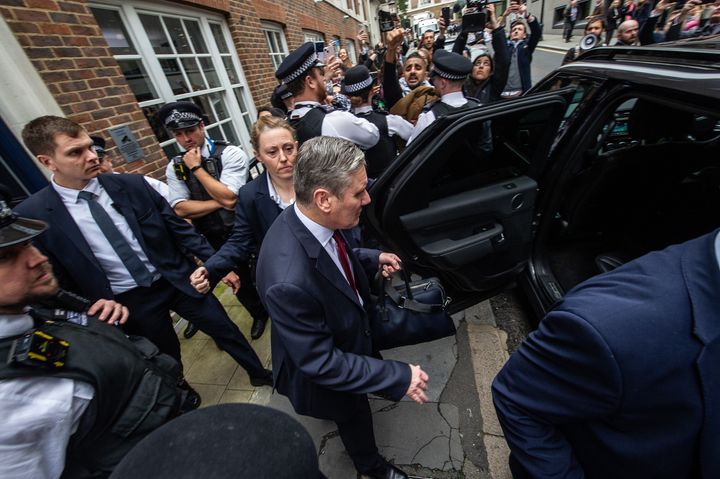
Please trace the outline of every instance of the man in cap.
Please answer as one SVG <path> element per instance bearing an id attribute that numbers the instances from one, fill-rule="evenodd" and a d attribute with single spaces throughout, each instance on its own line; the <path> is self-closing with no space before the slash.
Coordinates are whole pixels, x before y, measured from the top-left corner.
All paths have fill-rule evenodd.
<path id="1" fill-rule="evenodd" d="M 319 63 L 313 42 L 307 42 L 287 56 L 276 71 L 276 77 L 285 85 L 294 98 L 294 108 L 289 115 L 289 121 L 296 130 L 299 143 L 317 136 L 331 136 L 347 139 L 363 149 L 368 149 L 376 145 L 379 139 L 379 133 L 377 127 L 366 120 L 355 116 L 349 112 L 335 110 L 322 104 L 326 97 L 326 88 L 323 73 L 324 64 Z"/>
<path id="2" fill-rule="evenodd" d="M 169 103 L 158 111 L 157 118 L 171 133 L 186 152 L 173 158 L 167 165 L 166 174 L 171 197 L 169 202 L 178 216 L 192 220 L 194 226 L 217 251 L 231 235 L 234 222 L 234 209 L 239 189 L 245 184 L 248 174 L 248 159 L 241 148 L 206 136 L 201 109 L 191 101 Z M 240 288 L 235 288 L 237 298 L 253 319 L 251 335 L 254 340 L 263 334 L 268 316 L 251 281 L 249 265 L 239 263 L 234 271 L 240 278 Z M 188 338 L 193 336 L 197 330 L 197 326 L 190 321 L 184 334 Z"/>
<path id="3" fill-rule="evenodd" d="M 367 67 L 363 65 L 358 65 L 347 70 L 341 85 L 341 91 L 350 98 L 353 115 L 366 119 L 377 127 L 381 138 L 376 145 L 364 152 L 367 164 L 367 175 L 371 178 L 377 178 L 388 165 L 394 160 L 398 153 L 396 139 L 398 137 L 407 142 L 413 128 L 412 124 L 399 116 L 390 114 L 383 110 L 374 111 L 372 107 L 373 87 L 373 80 Z"/>
<path id="4" fill-rule="evenodd" d="M 189 254 L 204 260 L 214 253 L 213 247 L 185 221 L 175 215 L 170 206 L 139 174 L 100 175 L 99 162 L 87 132 L 78 124 L 62 117 L 44 116 L 31 121 L 23 130 L 23 142 L 40 162 L 53 173 L 51 184 L 31 196 L 18 206 L 17 213 L 46 221 L 52 227 L 34 239 L 37 247 L 49 257 L 62 287 L 93 300 L 114 299 L 128 307 L 131 316 L 123 327 L 127 333 L 148 337 L 162 351 L 180 361 L 180 345 L 169 314 L 171 310 L 194 322 L 248 371 L 252 385 L 271 385 L 270 375 L 235 324 L 230 319 L 217 298 L 198 294 L 187 280 L 196 267 Z"/>
<path id="5" fill-rule="evenodd" d="M 426 107 L 420 115 L 409 139 L 408 144 L 414 140 L 420 133 L 438 117 L 446 115 L 461 108 L 474 107 L 479 106 L 479 102 L 471 98 L 466 98 L 463 93 L 463 84 L 472 70 L 472 64 L 469 59 L 461 55 L 442 50 L 438 50 L 434 55 L 431 76 L 431 81 L 437 93 L 441 95 L 441 99 Z"/>
<path id="6" fill-rule="evenodd" d="M 184 410 L 186 392 L 178 388 L 181 370 L 175 361 L 163 354 L 150 361 L 139 351 L 141 345 L 150 353 L 155 347 L 145 340 L 130 340 L 113 324 L 124 323 L 128 317 L 128 309 L 112 300 L 100 300 L 84 312 L 60 310 L 53 301 L 60 288 L 47 258 L 30 242 L 47 229 L 47 223 L 16 216 L 9 207 L 9 196 L 3 192 L 0 202 L 0 306 L 0 411 L 4 424 L 0 431 L 0 477 L 58 478 L 64 473 L 66 477 L 104 477 L 132 446 L 153 429 Z M 32 307 L 42 300 L 53 308 Z M 129 424 L 139 425 L 136 429 L 120 431 Z M 154 395 L 147 394 L 149 384 L 153 387 Z"/>

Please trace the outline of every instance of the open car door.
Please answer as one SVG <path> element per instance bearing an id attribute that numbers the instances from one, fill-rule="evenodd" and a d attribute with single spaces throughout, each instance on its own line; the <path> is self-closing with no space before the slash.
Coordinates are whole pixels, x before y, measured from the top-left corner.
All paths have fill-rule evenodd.
<path id="1" fill-rule="evenodd" d="M 573 93 L 571 89 L 533 95 L 451 114 L 435 121 L 411 144 L 373 185 L 370 191 L 373 201 L 366 207 L 367 221 L 372 234 L 386 247 L 400 256 L 409 270 L 423 275 L 440 277 L 457 309 L 467 306 L 510 281 L 523 269 L 529 258 L 540 174 L 544 169 L 559 126 Z"/>

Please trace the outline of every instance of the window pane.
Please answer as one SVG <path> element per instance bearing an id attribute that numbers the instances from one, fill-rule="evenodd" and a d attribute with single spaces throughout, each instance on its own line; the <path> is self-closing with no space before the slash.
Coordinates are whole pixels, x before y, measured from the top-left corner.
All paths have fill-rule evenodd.
<path id="1" fill-rule="evenodd" d="M 174 94 L 177 95 L 190 92 L 180 69 L 179 65 L 175 59 L 160 59 L 159 62 L 167 79 Z"/>
<path id="2" fill-rule="evenodd" d="M 156 115 L 157 111 L 163 106 L 160 104 L 143 107 L 142 109 L 145 116 L 160 143 L 171 139 L 171 137 L 166 129 L 162 123 L 157 120 Z"/>
<path id="3" fill-rule="evenodd" d="M 211 58 L 207 57 L 203 57 L 199 59 L 202 70 L 205 74 L 205 76 L 210 88 L 220 87 L 221 85 L 220 81 Z"/>
<path id="4" fill-rule="evenodd" d="M 271 54 L 276 52 L 276 46 L 274 43 L 274 39 L 271 31 L 265 31 L 266 37 L 268 43 L 268 47 Z"/>
<path id="5" fill-rule="evenodd" d="M 207 87 L 205 83 L 195 58 L 183 58 L 181 60 L 187 76 L 190 82 L 193 91 L 199 91 L 207 89 Z"/>
<path id="6" fill-rule="evenodd" d="M 179 19 L 167 17 L 162 17 L 165 23 L 172 41 L 177 53 L 186 54 L 191 54 L 192 52 L 187 36 L 186 36 Z"/>
<path id="7" fill-rule="evenodd" d="M 238 76 L 236 71 L 231 57 L 227 56 L 222 56 L 222 60 L 230 82 L 232 85 L 239 82 Z"/>
<path id="8" fill-rule="evenodd" d="M 177 143 L 172 143 L 163 147 L 163 149 L 168 159 L 171 159 L 176 156 L 180 154 L 181 152 L 180 148 Z"/>
<path id="9" fill-rule="evenodd" d="M 189 34 L 196 53 L 208 53 L 206 45 L 201 34 L 198 22 L 188 20 L 184 20 L 185 27 Z"/>
<path id="10" fill-rule="evenodd" d="M 172 50 L 171 47 L 161 23 L 160 18 L 156 16 L 146 15 L 139 15 L 141 22 L 156 54 L 171 54 Z"/>
<path id="11" fill-rule="evenodd" d="M 223 135 L 223 133 L 220 127 L 221 126 L 214 126 L 214 127 L 206 129 L 206 134 L 211 138 L 214 140 L 223 140 L 225 139 Z"/>
<path id="12" fill-rule="evenodd" d="M 210 95 L 210 100 L 215 108 L 215 112 L 218 120 L 223 120 L 230 117 L 226 107 L 223 93 L 214 93 Z"/>
<path id="13" fill-rule="evenodd" d="M 210 23 L 210 27 L 218 49 L 220 53 L 230 53 L 224 37 L 220 24 Z"/>
<path id="14" fill-rule="evenodd" d="M 193 102 L 202 110 L 205 115 L 207 120 L 206 125 L 216 123 L 218 120 L 214 113 L 209 99 L 207 95 L 200 95 L 188 99 Z"/>
<path id="15" fill-rule="evenodd" d="M 226 123 L 222 124 L 222 129 L 228 142 L 234 145 L 241 145 L 232 127 L 231 121 Z"/>
<path id="16" fill-rule="evenodd" d="M 126 79 L 138 102 L 150 100 L 157 98 L 157 94 L 140 60 L 120 60 L 118 63 Z"/>
<path id="17" fill-rule="evenodd" d="M 102 31 L 104 37 L 113 55 L 118 55 L 135 54 L 136 51 L 122 22 L 119 12 L 113 10 L 90 8 L 97 21 Z"/>

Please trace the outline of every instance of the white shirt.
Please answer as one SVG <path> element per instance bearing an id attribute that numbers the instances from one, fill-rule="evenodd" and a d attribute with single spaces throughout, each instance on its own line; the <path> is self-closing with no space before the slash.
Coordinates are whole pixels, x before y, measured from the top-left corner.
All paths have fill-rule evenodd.
<path id="1" fill-rule="evenodd" d="M 269 174 L 266 175 L 267 180 L 267 184 L 270 198 L 283 210 L 289 206 L 295 203 L 295 199 L 293 197 L 289 203 L 285 203 L 277 192 L 272 182 Z"/>
<path id="2" fill-rule="evenodd" d="M 102 268 L 106 274 L 112 290 L 115 295 L 122 293 L 138 286 L 122 261 L 90 213 L 88 202 L 78 198 L 80 191 L 61 186 L 52 181 L 51 185 L 56 190 Z M 113 206 L 113 201 L 96 178 L 92 178 L 83 190 L 96 194 L 96 200 L 108 214 L 117 228 L 146 267 L 151 274 L 155 275 L 158 271 L 150 262 L 126 220 Z"/>
<path id="3" fill-rule="evenodd" d="M 227 145 L 221 155 L 222 171 L 218 180 L 228 188 L 233 194 L 237 195 L 240 188 L 245 184 L 248 174 L 248 166 L 249 162 L 247 156 L 241 148 L 233 145 Z M 173 169 L 173 164 L 171 160 L 166 167 L 166 176 L 167 182 L 170 192 L 170 198 L 169 203 L 173 208 L 179 203 L 191 198 L 190 192 L 185 182 L 177 178 Z M 201 156 L 206 159 L 211 155 L 211 151 L 212 140 L 206 139 L 201 149 Z"/>
<path id="4" fill-rule="evenodd" d="M 66 448 L 70 438 L 77 429 L 81 417 L 94 395 L 94 389 L 90 384 L 65 378 L 36 377 L 0 380 L 0 415 L 2 422 L 0 429 L 0 478 L 54 479 L 60 477 L 65 465 Z M 0 315 L 0 338 L 16 336 L 32 328 L 33 322 L 29 315 Z"/>
<path id="5" fill-rule="evenodd" d="M 420 114 L 410 137 L 407 141 L 408 145 L 428 126 L 435 120 L 435 114 L 431 111 L 425 111 Z M 454 107 L 462 107 L 467 101 L 467 100 L 462 92 L 452 92 L 442 96 L 440 101 Z"/>
<path id="6" fill-rule="evenodd" d="M 412 133 L 413 125 L 409 122 L 400 116 L 391 114 L 386 115 L 388 127 L 388 134 L 391 136 L 397 135 L 404 140 L 407 141 Z M 353 113 L 358 114 L 363 114 L 372 111 L 372 105 L 365 105 L 353 109 Z"/>
<path id="7" fill-rule="evenodd" d="M 327 228 L 315 222 L 302 213 L 295 203 L 294 210 L 298 218 L 303 224 L 319 242 L 330 257 L 344 278 L 351 284 L 346 275 L 339 258 L 339 254 L 336 241 L 332 237 L 334 231 Z M 358 291 L 355 291 L 361 305 L 363 305 L 363 301 Z M 352 274 L 358 274 L 354 272 Z"/>
<path id="8" fill-rule="evenodd" d="M 343 111 L 335 110 L 325 115 L 321 129 L 322 136 L 338 137 L 351 141 L 361 148 L 366 149 L 373 147 L 379 141 L 379 132 L 376 126 L 365 119 L 359 118 L 349 112 Z M 290 115 L 291 120 L 298 119 L 303 117 L 313 109 L 308 106 L 319 106 L 320 102 L 308 101 L 295 102 L 295 106 Z"/>

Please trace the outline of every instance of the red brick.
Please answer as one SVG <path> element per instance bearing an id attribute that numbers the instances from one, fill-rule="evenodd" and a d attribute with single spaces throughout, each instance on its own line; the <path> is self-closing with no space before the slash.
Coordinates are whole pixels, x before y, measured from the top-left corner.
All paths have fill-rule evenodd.
<path id="1" fill-rule="evenodd" d="M 66 70 L 73 69 L 74 65 L 72 61 L 68 59 L 60 59 L 58 60 L 47 60 L 43 63 L 45 63 L 45 68 L 49 70 Z"/>
<path id="2" fill-rule="evenodd" d="M 77 15 L 71 13 L 59 12 L 54 12 L 49 14 L 53 22 L 69 25 L 73 25 L 79 23 Z"/>
<path id="3" fill-rule="evenodd" d="M 100 110 L 95 110 L 90 112 L 91 115 L 93 119 L 98 120 L 106 118 L 107 118 L 114 115 L 113 114 L 112 110 L 108 109 L 104 109 Z M 118 121 L 117 124 L 124 123 L 119 121 Z"/>
<path id="4" fill-rule="evenodd" d="M 69 80 L 69 77 L 66 71 L 47 71 L 42 74 L 43 78 L 46 83 L 52 83 L 52 84 L 61 82 Z"/>
<path id="5" fill-rule="evenodd" d="M 53 58 L 53 51 L 49 48 L 34 48 L 25 48 L 24 50 L 28 58 L 34 59 L 49 58 Z"/>
<path id="6" fill-rule="evenodd" d="M 25 22 L 50 22 L 50 19 L 47 13 L 48 12 L 32 10 L 17 9 L 14 12 L 15 19 Z"/>
<path id="7" fill-rule="evenodd" d="M 90 90 L 85 90 L 81 92 L 80 93 L 80 97 L 85 101 L 103 98 L 106 96 L 102 90 L 94 89 L 96 90 L 88 89 Z"/>
<path id="8" fill-rule="evenodd" d="M 83 69 L 89 69 L 98 67 L 101 61 L 96 58 L 76 58 L 74 61 L 77 67 Z"/>
<path id="9" fill-rule="evenodd" d="M 84 125 L 92 120 L 90 113 L 86 112 L 82 113 L 69 116 L 69 118 L 79 124 Z"/>
<path id="10" fill-rule="evenodd" d="M 87 86 L 86 82 L 82 81 L 69 81 L 58 84 L 62 92 L 79 92 L 85 90 Z"/>
<path id="11" fill-rule="evenodd" d="M 42 10 L 47 10 L 54 11 L 59 10 L 59 7 L 55 1 L 51 0 L 25 0 L 25 3 L 29 9 L 30 8 Z"/>
<path id="12" fill-rule="evenodd" d="M 103 107 L 112 107 L 120 104 L 121 103 L 119 98 L 117 97 L 111 97 L 109 98 L 105 98 L 100 100 L 99 102 L 102 108 Z"/>
<path id="13" fill-rule="evenodd" d="M 82 4 L 71 2 L 64 2 L 60 1 L 58 4 L 60 10 L 68 12 L 74 12 L 78 13 L 81 12 L 85 12 L 86 10 L 85 6 Z"/>
<path id="14" fill-rule="evenodd" d="M 53 51 L 57 57 L 62 58 L 66 58 L 70 57 L 71 58 L 78 57 L 82 56 L 82 52 L 79 48 L 71 47 L 62 47 L 60 48 L 54 48 Z"/>
<path id="15" fill-rule="evenodd" d="M 88 80 L 88 86 L 91 88 L 99 88 L 107 86 L 111 84 L 109 79 L 105 78 L 100 78 L 102 79 L 96 79 Z M 75 60 L 77 64 L 77 62 L 79 60 Z"/>
<path id="16" fill-rule="evenodd" d="M 60 104 L 67 104 L 76 103 L 80 101 L 80 96 L 76 93 L 64 93 L 55 96 L 55 100 Z"/>
<path id="17" fill-rule="evenodd" d="M 99 33 L 98 27 L 79 25 L 71 25 L 71 30 L 72 34 L 76 35 L 80 35 L 95 36 Z"/>
<path id="18" fill-rule="evenodd" d="M 82 47 L 91 45 L 87 37 L 75 36 L 69 36 L 63 38 L 65 45 L 70 46 L 75 46 Z"/>
<path id="19" fill-rule="evenodd" d="M 50 24 L 41 24 L 41 28 L 42 33 L 46 34 L 59 35 L 70 35 L 70 28 L 66 25 L 58 23 L 54 23 Z"/>
<path id="20" fill-rule="evenodd" d="M 61 46 L 62 42 L 61 37 L 55 36 L 48 36 L 30 35 L 29 38 L 34 46 L 42 47 L 53 46 Z"/>

